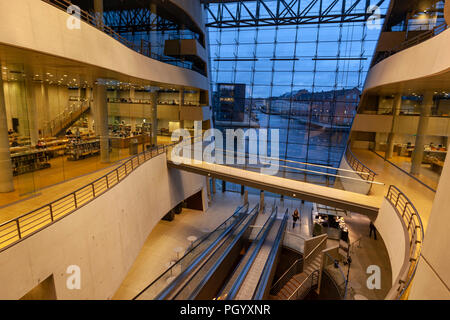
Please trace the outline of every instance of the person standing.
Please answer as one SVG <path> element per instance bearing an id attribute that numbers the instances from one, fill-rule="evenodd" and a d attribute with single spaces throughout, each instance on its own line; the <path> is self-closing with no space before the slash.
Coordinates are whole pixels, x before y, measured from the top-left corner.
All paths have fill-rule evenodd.
<path id="1" fill-rule="evenodd" d="M 377 240 L 376 232 L 376 228 L 372 222 L 371 220 L 370 222 L 370 226 L 369 224 L 370 232 L 369 237 L 371 238 L 372 236 L 372 232 L 374 235 L 374 240 Z"/>
<path id="2" fill-rule="evenodd" d="M 299 220 L 300 216 L 299 218 L 299 213 L 298 209 L 295 209 L 295 210 L 292 216 L 293 218 L 293 226 L 292 228 L 294 229 L 296 225 L 297 220 Z"/>

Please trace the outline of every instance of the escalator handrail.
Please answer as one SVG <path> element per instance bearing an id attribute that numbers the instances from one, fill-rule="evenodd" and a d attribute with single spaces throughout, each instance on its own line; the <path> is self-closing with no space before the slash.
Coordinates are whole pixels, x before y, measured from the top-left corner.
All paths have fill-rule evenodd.
<path id="1" fill-rule="evenodd" d="M 215 232 L 225 225 L 233 218 L 241 214 L 243 215 L 244 212 L 248 212 L 248 203 L 238 207 L 233 214 L 215 229 L 206 237 L 194 247 L 186 253 L 172 266 L 165 271 L 153 281 L 138 294 L 132 299 L 135 300 L 142 294 L 150 288 L 153 284 L 157 282 L 168 272 L 176 266 L 190 253 L 199 246 L 205 241 Z M 209 245 L 203 253 L 209 250 L 216 244 L 218 239 Z M 234 224 L 234 223 L 228 227 L 221 235 L 225 235 Z M 197 259 L 190 264 L 195 262 Z M 240 220 L 237 219 L 236 222 Z"/>
<path id="2" fill-rule="evenodd" d="M 214 264 L 208 271 L 207 273 L 192 292 L 188 296 L 187 300 L 193 300 L 195 296 L 197 296 L 202 287 L 203 287 L 220 264 L 227 255 L 236 242 L 241 236 L 248 228 L 252 221 L 251 217 L 246 224 L 238 234 L 233 241 L 217 260 Z M 249 213 L 248 215 L 254 215 L 258 212 L 259 204 L 257 204 Z M 179 291 L 176 296 L 183 291 L 185 287 L 189 284 L 189 280 Z M 204 265 L 210 261 L 213 258 L 214 254 L 213 254 L 205 261 Z M 196 271 L 194 275 L 192 276 L 190 281 L 198 274 L 196 273 L 200 272 L 201 267 L 200 269 Z"/>
<path id="3" fill-rule="evenodd" d="M 187 275 L 198 265 L 221 240 L 231 232 L 236 225 L 240 224 L 244 219 L 242 213 L 242 218 L 239 218 L 228 227 L 226 229 L 214 242 L 209 245 L 207 249 L 202 252 L 199 256 L 195 258 L 193 262 L 184 270 L 160 293 L 156 296 L 154 300 L 164 300 L 170 293 L 174 288 L 178 286 L 180 282 L 184 280 Z M 248 212 L 248 205 L 247 208 L 245 212 Z"/>
<path id="4" fill-rule="evenodd" d="M 261 237 L 258 241 L 256 246 L 251 254 L 250 258 L 246 263 L 243 269 L 240 273 L 226 297 L 225 300 L 233 300 L 243 283 L 252 265 L 268 234 L 271 228 L 277 217 L 277 212 L 278 208 L 275 206 L 272 210 L 271 216 L 266 222 L 263 228 L 260 233 L 264 230 L 264 232 Z M 266 229 L 264 229 L 269 222 Z"/>
<path id="5" fill-rule="evenodd" d="M 280 245 L 282 241 L 286 224 L 287 224 L 288 212 L 289 209 L 286 209 L 285 215 L 279 229 L 275 240 L 270 252 L 262 273 L 257 285 L 253 298 L 253 300 L 262 300 L 273 265 L 274 261 Z"/>

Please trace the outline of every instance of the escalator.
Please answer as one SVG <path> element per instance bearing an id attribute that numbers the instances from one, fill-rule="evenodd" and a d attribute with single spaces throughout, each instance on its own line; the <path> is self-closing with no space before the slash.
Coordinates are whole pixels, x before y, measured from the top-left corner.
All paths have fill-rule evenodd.
<path id="1" fill-rule="evenodd" d="M 190 278 L 197 268 L 203 264 L 204 260 L 208 258 L 216 249 L 220 247 L 224 240 L 238 228 L 243 223 L 257 211 L 258 206 L 249 211 L 248 204 L 237 208 L 233 215 L 220 225 L 213 231 L 203 238 L 198 240 L 197 244 L 192 245 L 192 248 L 180 259 L 170 267 L 136 296 L 133 300 L 149 300 L 161 298 L 168 296 L 177 289 L 179 285 L 190 279 Z"/>
<path id="2" fill-rule="evenodd" d="M 224 281 L 227 274 L 226 271 L 230 263 L 238 258 L 242 247 L 248 238 L 251 231 L 249 227 L 255 221 L 258 214 L 258 204 L 228 235 L 216 248 L 209 256 L 204 259 L 202 264 L 198 267 L 189 280 L 183 283 L 176 292 L 168 295 L 163 299 L 187 300 L 202 299 L 209 299 L 219 289 L 218 285 Z"/>
<path id="3" fill-rule="evenodd" d="M 279 250 L 281 246 L 288 215 L 287 209 L 282 219 L 277 219 L 277 211 L 276 208 L 261 230 L 250 248 L 239 265 L 234 271 L 228 282 L 223 288 L 217 299 L 234 300 L 260 300 L 265 299 L 269 296 L 270 284 L 273 278 L 278 260 Z"/>

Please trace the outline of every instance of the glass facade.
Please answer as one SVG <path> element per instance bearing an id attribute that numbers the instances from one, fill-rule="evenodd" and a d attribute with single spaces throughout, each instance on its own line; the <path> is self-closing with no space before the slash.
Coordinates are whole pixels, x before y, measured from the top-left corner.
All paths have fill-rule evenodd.
<path id="1" fill-rule="evenodd" d="M 334 167 L 338 167 L 344 151 L 364 83 L 377 42 L 383 21 L 379 21 L 376 27 L 363 23 L 312 24 L 250 28 L 208 28 L 210 51 L 210 61 L 215 127 L 220 129 L 233 128 L 257 128 L 278 129 L 280 138 L 280 159 L 291 161 L 288 166 L 312 170 L 318 170 L 335 174 L 336 170 L 314 167 L 300 163 L 308 163 Z M 242 101 L 234 102 L 235 113 L 245 112 L 243 117 L 234 116 L 224 117 L 224 104 L 230 95 L 228 91 L 220 89 L 232 85 L 245 88 L 245 94 L 235 96 Z M 296 170 L 285 168 L 283 174 L 299 180 L 305 180 L 320 184 L 331 185 L 335 183 L 332 176 L 306 174 Z M 381 9 L 382 14 L 387 11 L 387 3 Z M 210 4 L 211 11 L 214 12 L 214 4 Z M 208 21 L 213 20 L 208 16 Z"/>

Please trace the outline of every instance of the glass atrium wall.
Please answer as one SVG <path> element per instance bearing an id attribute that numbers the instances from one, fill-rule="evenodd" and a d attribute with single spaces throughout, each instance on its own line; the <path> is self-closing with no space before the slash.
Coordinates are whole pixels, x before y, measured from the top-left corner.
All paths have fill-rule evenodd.
<path id="1" fill-rule="evenodd" d="M 374 27 L 373 23 L 353 23 L 319 24 L 251 28 L 208 28 L 210 49 L 210 61 L 215 127 L 220 129 L 233 128 L 256 128 L 279 129 L 280 141 L 280 159 L 290 160 L 288 166 L 312 170 L 319 170 L 335 174 L 335 170 L 307 166 L 298 162 L 338 167 L 343 154 L 364 83 L 380 32 L 383 21 L 378 21 Z M 298 179 L 326 185 L 334 184 L 334 177 L 321 175 L 309 175 L 285 167 L 283 175 Z M 229 95 L 229 84 L 236 85 L 235 98 L 232 117 L 226 116 L 230 112 Z M 388 4 L 384 4 L 380 11 L 385 14 Z M 216 5 L 210 3 L 210 8 L 213 13 Z M 240 93 L 244 88 L 244 94 Z"/>

